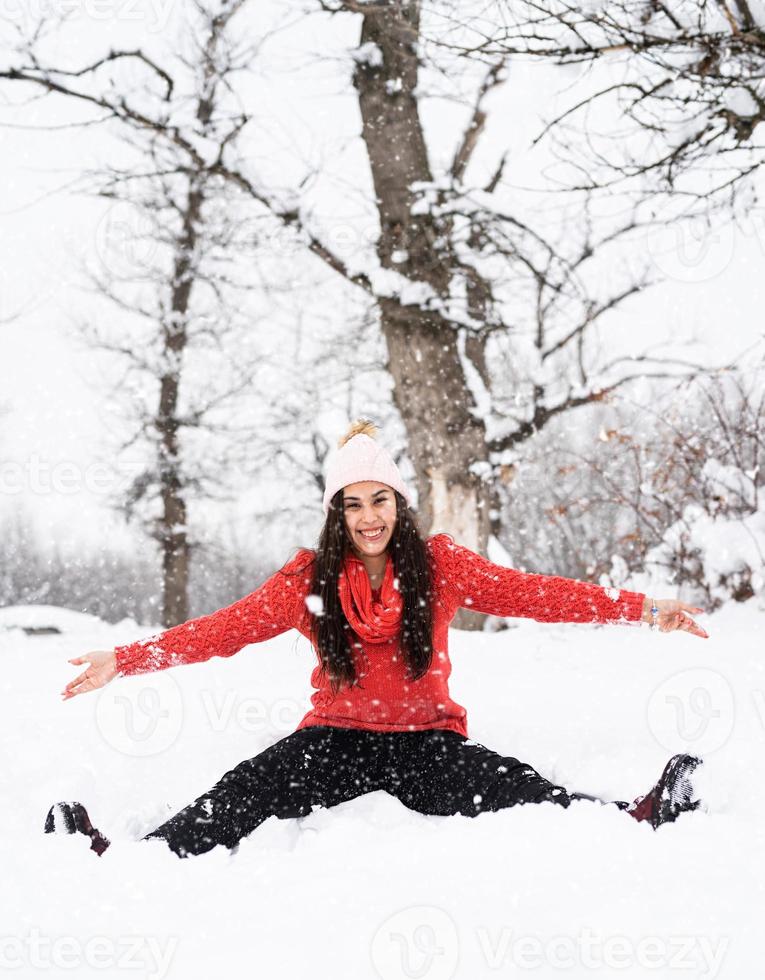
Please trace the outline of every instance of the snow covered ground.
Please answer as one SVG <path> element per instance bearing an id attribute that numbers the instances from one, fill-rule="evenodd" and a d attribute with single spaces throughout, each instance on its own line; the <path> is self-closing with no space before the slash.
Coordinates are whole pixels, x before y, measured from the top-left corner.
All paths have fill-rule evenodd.
<path id="1" fill-rule="evenodd" d="M 77 670 L 66 659 L 152 632 L 127 621 L 112 627 L 70 616 L 61 636 L 31 636 L 9 627 L 19 611 L 0 620 L 4 733 L 2 740 L 2 967 L 12 976 L 179 978 L 376 978 L 611 977 L 752 978 L 761 975 L 762 923 L 765 904 L 765 672 L 762 611 L 755 601 L 698 618 L 712 635 L 709 640 L 629 626 L 543 625 L 524 620 L 500 634 L 451 633 L 452 696 L 467 707 L 472 738 L 521 759 L 569 788 L 625 800 L 647 791 L 672 753 L 688 749 L 706 757 L 699 779 L 709 812 L 690 813 L 656 831 L 613 808 L 580 801 L 567 810 L 548 804 L 514 808 L 473 818 L 421 816 L 380 791 L 292 822 L 270 818 L 233 855 L 222 849 L 181 861 L 160 842 L 135 840 L 215 782 L 223 772 L 290 732 L 308 707 L 311 648 L 294 632 L 243 650 L 234 657 L 113 682 L 102 691 L 61 703 L 58 692 Z M 89 851 L 86 838 L 42 834 L 43 819 L 51 801 L 79 798 L 114 844 L 101 859 Z M 42 621 L 31 612 L 23 625 Z"/>

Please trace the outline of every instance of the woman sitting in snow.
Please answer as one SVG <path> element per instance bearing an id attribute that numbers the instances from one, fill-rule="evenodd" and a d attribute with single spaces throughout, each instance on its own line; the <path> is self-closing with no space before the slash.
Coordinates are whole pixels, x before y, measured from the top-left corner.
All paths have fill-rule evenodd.
<path id="1" fill-rule="evenodd" d="M 112 679 L 235 654 L 243 647 L 295 628 L 312 641 L 319 661 L 312 674 L 312 706 L 294 732 L 224 774 L 214 786 L 142 839 L 163 839 L 179 857 L 204 853 L 217 845 L 233 848 L 272 814 L 280 818 L 306 816 L 316 805 L 328 807 L 381 788 L 423 814 L 474 816 L 518 804 L 551 801 L 567 808 L 574 799 L 598 799 L 551 783 L 528 764 L 496 752 L 468 738 L 466 710 L 449 697 L 448 626 L 459 607 L 502 617 L 528 617 L 543 622 L 647 622 L 665 632 L 681 629 L 702 637 L 707 635 L 687 614 L 702 611 L 672 599 L 652 602 L 642 593 L 611 589 L 562 577 L 531 574 L 496 565 L 440 533 L 423 540 L 410 507 L 411 496 L 390 453 L 375 440 L 375 427 L 363 419 L 351 427 L 329 465 L 323 504 L 326 517 L 316 552 L 304 548 L 253 593 L 220 610 L 111 651 L 97 651 L 69 661 L 90 666 L 63 689 L 64 699 L 102 687 Z M 691 776 L 701 760 L 685 754 L 671 758 L 653 790 L 631 802 L 610 801 L 626 813 L 655 827 L 697 807 Z M 109 845 L 80 803 L 59 803 L 50 808 L 45 831 L 84 832 L 99 855 Z"/>

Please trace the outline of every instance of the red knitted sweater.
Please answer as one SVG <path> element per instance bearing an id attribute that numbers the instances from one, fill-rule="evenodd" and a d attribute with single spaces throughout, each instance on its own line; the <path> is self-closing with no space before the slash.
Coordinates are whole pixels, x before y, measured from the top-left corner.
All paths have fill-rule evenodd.
<path id="1" fill-rule="evenodd" d="M 459 607 L 504 617 L 526 617 L 542 622 L 599 623 L 640 621 L 645 594 L 609 588 L 564 577 L 527 573 L 495 564 L 440 533 L 427 539 L 433 577 L 433 660 L 427 673 L 414 682 L 407 678 L 405 663 L 396 639 L 375 645 L 365 644 L 353 652 L 360 685 L 342 688 L 334 697 L 318 661 L 312 673 L 312 705 L 295 730 L 317 724 L 385 731 L 449 729 L 467 736 L 467 711 L 449 697 L 448 680 L 451 670 L 448 652 L 448 626 Z M 150 637 L 115 649 L 118 675 L 137 674 L 234 654 L 245 646 L 296 628 L 310 640 L 310 616 L 306 603 L 312 576 L 313 551 L 303 549 L 252 593 L 226 607 Z"/>

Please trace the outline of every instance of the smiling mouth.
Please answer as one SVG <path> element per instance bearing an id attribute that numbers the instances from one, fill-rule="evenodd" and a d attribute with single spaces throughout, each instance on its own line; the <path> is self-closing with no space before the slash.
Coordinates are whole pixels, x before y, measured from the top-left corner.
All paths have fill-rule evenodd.
<path id="1" fill-rule="evenodd" d="M 361 530 L 359 533 L 364 539 L 372 541 L 378 540 L 384 533 L 385 528 L 379 528 L 373 532 L 369 532 Z"/>

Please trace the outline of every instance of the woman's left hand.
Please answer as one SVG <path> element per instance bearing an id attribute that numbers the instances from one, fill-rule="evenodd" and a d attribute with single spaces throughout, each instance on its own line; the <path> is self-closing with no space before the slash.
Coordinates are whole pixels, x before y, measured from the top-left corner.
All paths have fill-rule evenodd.
<path id="1" fill-rule="evenodd" d="M 676 630 L 683 630 L 703 638 L 709 638 L 709 634 L 690 617 L 689 613 L 704 613 L 703 609 L 691 606 L 678 600 L 672 599 L 660 600 L 654 600 L 658 609 L 657 622 L 660 632 L 670 632 Z M 643 612 L 642 620 L 649 623 L 654 622 L 650 611 L 651 599 L 646 596 Z"/>

